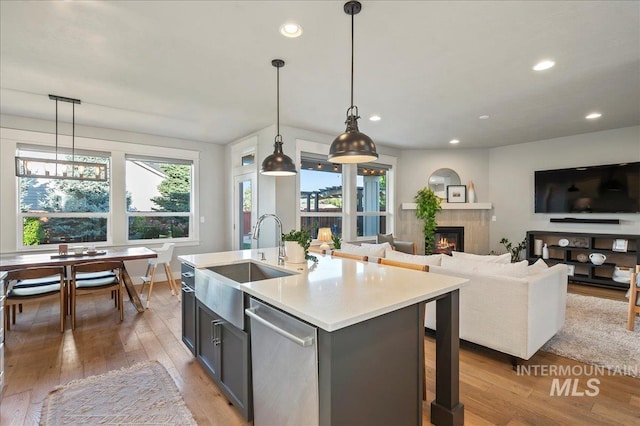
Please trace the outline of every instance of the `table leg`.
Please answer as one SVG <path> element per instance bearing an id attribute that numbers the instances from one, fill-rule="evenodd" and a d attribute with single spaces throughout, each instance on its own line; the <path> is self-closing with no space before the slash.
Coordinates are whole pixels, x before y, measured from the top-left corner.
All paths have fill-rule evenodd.
<path id="1" fill-rule="evenodd" d="M 454 290 L 436 301 L 436 398 L 431 404 L 431 423 L 438 425 L 464 425 L 464 406 L 459 401 L 459 290 Z"/>
<path id="2" fill-rule="evenodd" d="M 123 268 L 122 272 L 124 284 L 125 287 L 129 296 L 130 300 L 135 307 L 138 312 L 144 312 L 146 308 L 144 308 L 137 292 L 123 262 Z"/>

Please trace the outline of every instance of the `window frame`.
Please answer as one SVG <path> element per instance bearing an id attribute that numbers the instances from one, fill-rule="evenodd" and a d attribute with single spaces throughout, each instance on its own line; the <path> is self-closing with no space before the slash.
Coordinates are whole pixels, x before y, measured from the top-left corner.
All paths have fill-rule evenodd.
<path id="1" fill-rule="evenodd" d="M 147 161 L 159 163 L 163 163 L 182 164 L 191 166 L 190 187 L 191 185 L 189 202 L 190 206 L 188 212 L 173 212 L 151 211 L 130 211 L 126 209 L 127 177 L 125 172 L 125 212 L 126 218 L 125 222 L 126 232 L 126 239 L 129 244 L 134 244 L 142 242 L 171 242 L 192 241 L 194 229 L 195 217 L 193 213 L 194 207 L 194 181 L 195 177 L 194 168 L 194 164 L 192 160 L 178 159 L 165 157 L 144 155 L 145 156 L 135 155 L 127 153 L 124 158 L 126 171 L 126 163 L 129 161 Z M 129 239 L 129 220 L 133 217 L 189 217 L 189 237 L 183 237 L 159 238 L 143 239 Z"/>

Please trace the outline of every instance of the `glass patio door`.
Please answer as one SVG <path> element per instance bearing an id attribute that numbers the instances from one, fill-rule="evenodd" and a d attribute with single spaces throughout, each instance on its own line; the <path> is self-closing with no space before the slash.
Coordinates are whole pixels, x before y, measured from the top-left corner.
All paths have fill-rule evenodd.
<path id="1" fill-rule="evenodd" d="M 234 229 L 233 250 L 251 249 L 252 244 L 252 234 L 256 221 L 256 176 L 254 172 L 240 175 L 234 177 Z"/>

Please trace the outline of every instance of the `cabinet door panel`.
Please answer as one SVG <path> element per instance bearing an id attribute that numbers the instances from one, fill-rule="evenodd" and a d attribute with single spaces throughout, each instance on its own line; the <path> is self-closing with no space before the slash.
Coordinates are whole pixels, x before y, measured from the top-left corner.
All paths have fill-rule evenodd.
<path id="1" fill-rule="evenodd" d="M 235 405 L 240 409 L 246 409 L 248 404 L 249 386 L 248 376 L 249 366 L 248 339 L 248 335 L 242 331 L 227 323 L 222 323 L 220 327 L 221 335 L 221 341 L 220 380 L 229 393 Z"/>
<path id="2" fill-rule="evenodd" d="M 198 303 L 197 304 L 197 357 L 201 362 L 205 368 L 214 379 L 219 377 L 219 346 L 214 343 L 214 337 L 215 324 L 218 322 L 219 318 L 205 307 Z"/>
<path id="3" fill-rule="evenodd" d="M 192 292 L 185 292 L 183 289 L 182 294 L 182 340 L 190 351 L 195 355 L 196 325 L 196 313 L 195 294 Z"/>

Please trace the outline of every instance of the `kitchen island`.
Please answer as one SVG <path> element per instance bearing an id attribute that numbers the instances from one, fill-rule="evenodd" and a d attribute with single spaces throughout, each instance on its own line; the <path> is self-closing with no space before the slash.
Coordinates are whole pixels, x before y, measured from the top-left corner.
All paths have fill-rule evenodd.
<path id="1" fill-rule="evenodd" d="M 274 308 L 317 330 L 316 342 L 310 339 L 317 357 L 317 412 L 307 412 L 310 424 L 330 425 L 349 424 L 422 424 L 422 396 L 424 321 L 424 301 L 437 300 L 436 369 L 436 398 L 431 404 L 431 421 L 435 424 L 462 424 L 464 420 L 464 407 L 459 401 L 458 354 L 458 306 L 459 288 L 465 284 L 465 279 L 328 256 L 319 256 L 319 263 L 276 265 L 277 250 L 264 249 L 266 260 L 262 260 L 257 250 L 250 250 L 179 256 L 180 261 L 195 268 L 197 273 L 211 267 L 248 262 L 288 272 L 288 276 L 245 282 L 236 286 L 258 304 Z M 254 398 L 258 402 L 259 393 L 254 382 Z M 261 423 L 256 407 L 256 424 Z M 261 373 L 254 371 L 254 381 Z M 289 403 L 297 405 L 293 398 Z"/>

